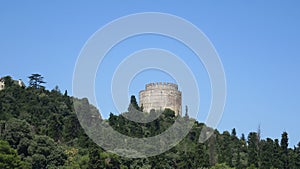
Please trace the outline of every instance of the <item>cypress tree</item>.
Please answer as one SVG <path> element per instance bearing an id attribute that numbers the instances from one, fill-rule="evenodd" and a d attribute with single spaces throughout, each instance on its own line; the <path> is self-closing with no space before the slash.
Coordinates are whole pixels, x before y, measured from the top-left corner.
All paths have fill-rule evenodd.
<path id="1" fill-rule="evenodd" d="M 289 161 L 287 160 L 289 160 L 288 147 L 288 136 L 287 132 L 283 132 L 281 139 L 280 148 L 281 146 L 281 159 L 283 166 L 284 169 L 288 169 L 289 165 Z"/>
<path id="2" fill-rule="evenodd" d="M 248 136 L 248 165 L 250 168 L 251 164 L 255 166 L 256 167 L 258 167 L 258 159 L 259 161 L 258 154 L 258 136 L 256 132 L 250 132 Z"/>

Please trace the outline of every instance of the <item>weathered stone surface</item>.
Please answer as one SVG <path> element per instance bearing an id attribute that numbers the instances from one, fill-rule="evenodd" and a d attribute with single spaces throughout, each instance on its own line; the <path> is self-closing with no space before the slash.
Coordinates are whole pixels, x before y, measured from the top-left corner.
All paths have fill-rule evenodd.
<path id="1" fill-rule="evenodd" d="M 176 116 L 179 114 L 180 116 L 182 113 L 182 104 L 181 106 L 182 100 L 182 95 L 181 91 L 178 90 L 178 85 L 176 84 L 158 82 L 160 83 L 154 83 L 146 84 L 146 86 L 145 90 L 140 91 L 139 94 L 139 101 L 140 105 L 143 105 L 143 111 L 146 112 L 150 112 L 151 109 L 154 109 L 158 111 L 162 111 L 166 108 L 168 108 L 174 111 Z"/>

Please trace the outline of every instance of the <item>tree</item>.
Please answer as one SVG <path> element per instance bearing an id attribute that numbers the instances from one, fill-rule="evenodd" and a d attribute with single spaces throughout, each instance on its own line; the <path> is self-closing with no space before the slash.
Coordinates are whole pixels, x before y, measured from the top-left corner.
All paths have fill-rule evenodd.
<path id="1" fill-rule="evenodd" d="M 56 141 L 61 140 L 63 127 L 62 120 L 62 119 L 61 115 L 55 114 L 53 112 L 53 115 L 52 113 L 48 119 L 48 121 L 46 131 L 47 135 L 52 138 Z"/>
<path id="2" fill-rule="evenodd" d="M 168 108 L 167 108 L 163 111 L 163 115 L 164 113 L 165 117 L 170 118 L 174 118 L 175 116 L 175 112 L 172 110 Z"/>
<path id="3" fill-rule="evenodd" d="M 238 169 L 245 169 L 247 166 L 248 157 L 247 156 L 247 142 L 245 138 L 245 136 L 246 135 L 242 134 L 240 139 L 239 139 L 237 144 L 238 146 L 238 151 L 237 149 L 238 153 L 236 159 L 237 159 L 236 162 L 235 167 Z"/>
<path id="4" fill-rule="evenodd" d="M 196 146 L 197 150 L 196 153 L 192 154 L 191 152 L 192 156 L 196 156 L 197 162 L 199 166 L 204 167 L 208 167 L 210 162 L 209 155 L 208 150 L 207 152 L 206 146 L 202 143 L 198 143 L 197 148 Z"/>
<path id="5" fill-rule="evenodd" d="M 46 158 L 44 155 L 38 154 L 33 154 L 31 158 L 31 160 L 32 168 L 35 169 L 46 168 L 47 163 Z"/>
<path id="6" fill-rule="evenodd" d="M 43 79 L 45 78 L 39 74 L 33 74 L 27 78 L 29 78 L 29 85 L 30 87 L 38 89 L 39 88 L 43 87 L 42 84 L 46 83 Z"/>
<path id="7" fill-rule="evenodd" d="M 289 163 L 288 159 L 289 161 L 288 146 L 288 136 L 287 132 L 283 132 L 280 144 L 281 150 L 281 159 L 283 166 L 284 169 L 286 169 L 289 167 Z"/>
<path id="8" fill-rule="evenodd" d="M 62 129 L 63 131 L 64 142 L 65 141 L 70 141 L 74 139 L 79 137 L 80 135 L 80 130 L 84 130 L 81 127 L 77 117 L 75 114 L 70 114 L 72 115 L 66 116 L 64 118 L 62 124 L 64 124 Z"/>
<path id="9" fill-rule="evenodd" d="M 244 133 L 242 133 L 241 137 L 241 141 L 247 142 L 246 141 L 246 139 Z"/>
<path id="10" fill-rule="evenodd" d="M 104 168 L 104 165 L 101 159 L 100 158 L 100 150 L 98 146 L 94 144 L 92 144 L 92 145 L 89 149 L 89 161 L 88 168 L 93 169 Z"/>
<path id="11" fill-rule="evenodd" d="M 4 82 L 6 87 L 9 87 L 13 85 L 14 83 L 13 79 L 11 78 L 13 77 L 8 76 L 4 76 L 6 77 L 3 77 Z"/>
<path id="12" fill-rule="evenodd" d="M 255 167 L 258 167 L 258 159 L 259 161 L 258 154 L 258 136 L 256 132 L 250 132 L 248 136 L 248 166 L 250 167 L 252 163 Z"/>
<path id="13" fill-rule="evenodd" d="M 268 138 L 266 139 L 268 140 L 262 140 L 260 144 L 261 145 L 261 149 L 260 158 L 261 164 L 260 168 L 271 168 L 273 166 L 272 161 L 274 159 L 273 154 L 273 146 L 274 144 L 272 139 Z"/>
<path id="14" fill-rule="evenodd" d="M 26 121 L 12 118 L 5 123 L 5 128 L 3 131 L 2 138 L 7 141 L 8 141 L 10 145 L 14 148 L 17 148 L 19 144 L 21 141 L 22 140 L 26 138 L 30 140 L 32 139 L 32 132 L 30 128 L 31 128 L 29 124 Z M 22 153 L 21 151 L 20 153 Z"/>
<path id="15" fill-rule="evenodd" d="M 218 137 L 218 142 L 219 144 L 218 149 L 219 147 L 218 162 L 221 163 L 225 163 L 230 166 L 232 166 L 233 153 L 232 146 L 231 137 L 229 132 L 228 131 L 224 131 L 223 134 Z"/>
<path id="16" fill-rule="evenodd" d="M 66 98 L 68 96 L 68 92 L 69 91 L 65 90 L 64 95 Z"/>
<path id="17" fill-rule="evenodd" d="M 28 158 L 28 161 L 30 161 L 32 165 L 32 168 L 37 168 L 37 169 L 41 168 L 45 168 L 49 166 L 62 166 L 64 163 L 67 157 L 65 153 L 63 152 L 62 148 L 55 143 L 54 140 L 47 136 L 35 135 L 32 142 L 31 143 L 28 148 L 28 152 L 31 158 Z"/>
<path id="18" fill-rule="evenodd" d="M 129 112 L 133 111 L 140 110 L 140 109 L 136 100 L 136 97 L 133 95 L 132 95 L 130 100 L 130 104 L 128 110 Z"/>
<path id="19" fill-rule="evenodd" d="M 272 161 L 274 168 L 281 168 L 283 167 L 281 159 L 281 149 L 279 144 L 279 140 L 277 139 L 274 140 L 273 151 L 273 159 Z"/>
<path id="20" fill-rule="evenodd" d="M 22 163 L 19 156 L 18 155 L 16 150 L 10 147 L 10 146 L 7 141 L 0 140 L 0 168 L 4 169 L 13 168 L 21 168 L 22 164 Z"/>
<path id="21" fill-rule="evenodd" d="M 231 167 L 235 167 L 237 168 L 241 166 L 240 163 L 241 165 L 241 143 L 237 136 L 236 130 L 237 129 L 233 128 L 231 134 L 231 145 L 232 151 L 231 149 L 232 154 L 232 158 L 231 163 L 232 163 Z"/>
<path id="22" fill-rule="evenodd" d="M 300 168 L 300 141 L 297 145 L 297 147 L 295 149 L 295 166 L 296 168 Z"/>
<path id="23" fill-rule="evenodd" d="M 233 128 L 231 134 L 232 137 L 236 137 L 237 133 L 236 134 L 236 130 L 237 129 Z"/>
<path id="24" fill-rule="evenodd" d="M 46 168 L 46 166 L 56 166 L 55 168 L 59 167 L 57 166 L 62 166 L 67 158 L 67 156 L 62 149 L 62 148 L 55 143 L 54 140 L 47 136 L 45 136 L 35 135 L 33 141 L 29 147 L 28 146 L 28 151 L 29 153 L 32 157 L 31 163 L 33 166 L 33 168 Z"/>

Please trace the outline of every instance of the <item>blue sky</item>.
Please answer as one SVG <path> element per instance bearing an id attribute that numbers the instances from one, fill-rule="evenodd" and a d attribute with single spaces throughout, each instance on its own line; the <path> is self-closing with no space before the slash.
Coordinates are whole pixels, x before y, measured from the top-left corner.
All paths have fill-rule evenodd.
<path id="1" fill-rule="evenodd" d="M 47 89 L 53 89 L 57 84 L 62 91 L 67 89 L 71 94 L 73 72 L 76 60 L 82 47 L 92 34 L 109 22 L 122 16 L 139 12 L 160 12 L 173 14 L 188 20 L 204 32 L 215 47 L 223 64 L 227 81 L 227 100 L 223 117 L 218 127 L 220 131 L 236 128 L 239 134 L 257 130 L 259 124 L 261 127 L 262 137 L 280 138 L 283 131 L 288 131 L 291 145 L 296 145 L 300 139 L 299 129 L 300 109 L 300 81 L 299 77 L 300 71 L 300 18 L 300 1 L 267 1 L 263 2 L 258 0 L 244 3 L 236 1 L 176 1 L 134 1 L 67 1 L 63 2 L 57 1 L 46 2 L 34 1 L 19 2 L 15 1 L 0 2 L 0 55 L 1 59 L 0 76 L 10 75 L 16 79 L 22 78 L 27 83 L 27 76 L 33 73 L 41 73 L 47 82 Z M 181 56 L 193 70 L 200 84 L 201 104 L 205 109 L 209 107 L 210 92 L 207 74 L 200 63 L 196 63 L 184 57 L 190 53 L 179 43 L 163 37 L 149 36 L 134 37 L 119 45 L 109 53 L 106 59 L 107 65 L 112 65 L 103 68 L 105 72 L 98 70 L 96 82 L 96 92 L 102 93 L 101 90 L 109 89 L 105 79 L 110 78 L 114 68 L 121 59 L 135 50 L 147 47 L 157 47 L 169 50 Z M 174 81 L 171 77 L 158 71 L 150 71 L 139 74 L 133 81 L 128 94 L 135 94 L 144 88 L 144 84 L 150 81 Z M 109 111 L 114 111 L 112 102 L 106 98 L 110 93 L 97 95 L 98 101 L 106 106 L 102 111 L 105 117 Z M 200 112 L 199 121 L 205 120 L 205 113 Z"/>

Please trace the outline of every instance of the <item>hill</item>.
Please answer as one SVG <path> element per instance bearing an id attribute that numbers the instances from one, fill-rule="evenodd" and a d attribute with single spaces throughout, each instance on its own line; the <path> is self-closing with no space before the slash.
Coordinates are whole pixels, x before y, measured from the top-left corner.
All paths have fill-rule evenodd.
<path id="1" fill-rule="evenodd" d="M 288 148 L 288 133 L 282 132 L 282 139 L 260 139 L 260 132 L 252 132 L 248 134 L 247 139 L 243 133 L 241 138 L 238 138 L 235 128 L 230 132 L 226 131 L 222 133 L 215 130 L 213 136 L 209 140 L 204 143 L 199 143 L 200 131 L 205 125 L 187 117 L 180 117 L 176 117 L 173 111 L 169 109 L 164 110 L 160 116 L 155 120 L 146 124 L 133 122 L 128 120 L 120 115 L 115 115 L 111 113 L 109 119 L 102 119 L 98 111 L 94 106 L 90 105 L 87 99 L 77 99 L 67 95 L 67 90 L 62 94 L 58 87 L 50 91 L 41 86 L 31 86 L 27 87 L 16 85 L 10 77 L 5 77 L 5 88 L 0 91 L 0 168 L 74 168 L 190 168 L 235 168 L 239 169 L 250 168 L 300 168 L 300 143 L 295 148 Z M 176 118 L 180 118 L 194 122 L 192 129 L 184 139 L 177 145 L 168 151 L 160 155 L 151 157 L 134 159 L 122 157 L 116 155 L 105 151 L 94 143 L 85 133 L 78 120 L 73 106 L 73 102 L 79 102 L 82 106 L 82 113 L 88 112 L 93 114 L 92 119 L 87 120 L 107 121 L 116 130 L 129 136 L 138 137 L 149 137 L 154 136 L 164 131 L 173 124 Z"/>

